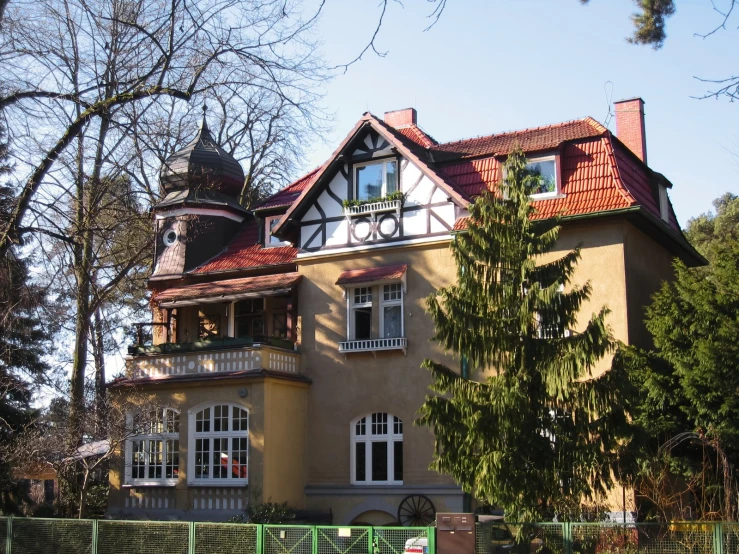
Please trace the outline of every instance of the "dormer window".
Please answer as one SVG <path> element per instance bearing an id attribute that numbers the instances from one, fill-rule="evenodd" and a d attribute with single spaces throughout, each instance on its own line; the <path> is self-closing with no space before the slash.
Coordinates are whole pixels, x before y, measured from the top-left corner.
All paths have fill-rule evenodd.
<path id="1" fill-rule="evenodd" d="M 528 158 L 526 169 L 531 173 L 540 177 L 540 181 L 538 189 L 531 194 L 532 198 L 536 199 L 556 196 L 560 192 L 559 179 L 556 156 L 546 156 L 548 157 Z"/>
<path id="2" fill-rule="evenodd" d="M 274 229 L 280 221 L 281 216 L 270 216 L 265 218 L 265 247 L 270 247 L 285 246 L 289 244 L 287 242 L 280 239 L 272 234 Z"/>
<path id="3" fill-rule="evenodd" d="M 355 166 L 355 199 L 362 201 L 382 198 L 396 191 L 398 182 L 397 175 L 397 161 L 395 159 L 377 162 L 371 162 Z"/>

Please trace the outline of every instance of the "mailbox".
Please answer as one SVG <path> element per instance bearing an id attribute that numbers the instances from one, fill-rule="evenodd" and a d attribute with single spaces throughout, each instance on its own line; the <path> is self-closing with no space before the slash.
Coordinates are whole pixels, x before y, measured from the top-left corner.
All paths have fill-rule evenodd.
<path id="1" fill-rule="evenodd" d="M 475 518 L 474 514 L 468 513 L 437 513 L 436 518 L 436 542 L 437 554 L 475 554 Z"/>

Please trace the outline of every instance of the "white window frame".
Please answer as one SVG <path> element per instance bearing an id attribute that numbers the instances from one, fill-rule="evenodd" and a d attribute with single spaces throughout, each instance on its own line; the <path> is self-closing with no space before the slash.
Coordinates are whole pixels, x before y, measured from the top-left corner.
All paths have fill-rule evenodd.
<path id="1" fill-rule="evenodd" d="M 272 226 L 273 222 L 281 220 L 281 214 L 276 216 L 266 216 L 264 220 L 265 236 L 264 247 L 267 248 L 286 246 L 291 245 L 287 241 L 283 241 L 277 237 L 273 237 L 272 232 Z M 275 239 L 273 243 L 273 238 Z"/>
<path id="2" fill-rule="evenodd" d="M 209 486 L 230 486 L 247 485 L 250 471 L 249 452 L 251 443 L 249 433 L 251 415 L 249 409 L 243 405 L 227 402 L 211 402 L 191 408 L 188 412 L 188 462 L 187 481 L 188 485 Z M 234 438 L 239 439 L 246 438 L 246 462 L 247 476 L 243 478 L 234 478 L 229 467 L 225 478 L 213 478 L 213 455 L 214 451 L 213 444 L 213 439 L 227 439 L 227 459 L 232 460 L 232 442 Z M 209 478 L 196 478 L 195 465 L 196 450 L 195 445 L 197 439 L 209 439 L 209 452 L 208 456 L 209 472 Z M 228 431 L 214 431 L 215 408 L 221 406 L 228 406 Z M 233 431 L 233 408 L 246 411 L 247 417 L 247 430 Z M 209 416 L 210 430 L 200 432 L 196 431 L 196 420 L 198 413 L 210 408 Z"/>
<path id="3" fill-rule="evenodd" d="M 360 168 L 375 165 L 382 165 L 382 173 L 383 179 L 380 197 L 386 197 L 388 193 L 387 188 L 387 169 L 386 167 L 388 163 L 395 163 L 396 173 L 396 188 L 394 192 L 400 190 L 399 175 L 399 164 L 397 158 L 390 158 L 392 159 L 387 159 L 354 164 L 354 198 L 361 201 L 370 200 L 368 199 L 359 199 L 359 192 L 358 173 Z"/>
<path id="4" fill-rule="evenodd" d="M 661 184 L 658 185 L 659 197 L 659 206 L 661 219 L 666 222 L 669 222 L 669 201 L 666 187 Z"/>
<path id="5" fill-rule="evenodd" d="M 347 298 L 347 340 L 368 340 L 366 339 L 357 339 L 355 335 L 356 331 L 355 326 L 355 320 L 354 313 L 357 308 L 365 308 L 369 307 L 371 311 L 370 339 L 373 338 L 371 330 L 372 324 L 372 320 L 374 319 L 373 300 L 374 291 L 372 285 L 368 286 L 361 286 L 349 288 Z M 369 300 L 364 302 L 355 303 L 356 291 L 365 289 L 369 292 L 363 296 L 369 296 Z"/>
<path id="6" fill-rule="evenodd" d="M 350 424 L 351 447 L 350 460 L 350 481 L 352 485 L 370 486 L 393 485 L 403 485 L 403 480 L 395 480 L 395 455 L 394 442 L 400 442 L 405 447 L 403 435 L 403 420 L 387 412 L 375 412 L 356 418 Z M 380 481 L 372 481 L 372 452 L 371 443 L 384 442 L 388 445 L 387 451 L 388 458 L 387 463 L 389 479 Z M 365 480 L 358 479 L 356 473 L 356 447 L 357 443 L 365 443 Z M 387 433 L 373 434 L 373 417 L 377 415 L 385 415 L 387 419 Z M 363 421 L 365 434 L 358 434 L 358 429 Z"/>
<path id="7" fill-rule="evenodd" d="M 180 424 L 180 411 L 173 408 L 157 408 L 157 418 L 161 418 L 162 426 L 162 431 L 158 432 L 150 428 L 155 422 L 149 421 L 144 422 L 144 425 L 149 427 L 149 433 L 137 433 L 126 440 L 125 444 L 124 461 L 125 466 L 124 477 L 124 484 L 130 486 L 175 486 L 179 479 L 181 445 L 179 428 Z M 148 452 L 148 445 L 152 442 L 162 442 L 162 449 L 161 478 L 133 477 L 133 442 L 144 442 L 146 446 L 144 448 L 144 472 L 148 475 L 150 466 Z M 178 441 L 177 456 L 177 469 L 178 477 L 165 478 L 167 466 L 167 457 L 169 453 L 168 441 Z M 175 417 L 177 431 L 166 432 L 166 424 L 171 414 Z M 135 431 L 136 419 L 133 414 L 128 414 L 127 419 L 128 426 Z"/>
<path id="8" fill-rule="evenodd" d="M 547 337 L 538 312 L 535 313 L 537 332 L 537 338 L 542 339 L 548 339 L 551 337 Z M 570 329 L 564 329 L 562 338 L 567 338 L 571 336 L 571 332 Z M 560 295 L 564 293 L 564 286 L 562 283 L 558 288 L 557 295 Z"/>
<path id="9" fill-rule="evenodd" d="M 530 195 L 530 198 L 535 199 L 543 199 L 559 197 L 561 188 L 560 179 L 560 170 L 558 160 L 558 156 L 555 154 L 544 156 L 539 156 L 532 158 L 526 158 L 527 167 L 530 164 L 549 161 L 554 162 L 555 184 L 555 190 L 551 192 L 537 193 Z"/>
<path id="10" fill-rule="evenodd" d="M 404 299 L 403 284 L 399 281 L 379 285 L 380 302 L 379 305 L 380 333 L 380 338 L 400 338 L 405 337 L 404 320 Z M 385 337 L 385 327 L 384 307 L 400 306 L 401 310 L 401 331 L 399 337 Z M 385 300 L 386 287 L 397 287 L 397 293 L 400 295 L 398 299 Z"/>

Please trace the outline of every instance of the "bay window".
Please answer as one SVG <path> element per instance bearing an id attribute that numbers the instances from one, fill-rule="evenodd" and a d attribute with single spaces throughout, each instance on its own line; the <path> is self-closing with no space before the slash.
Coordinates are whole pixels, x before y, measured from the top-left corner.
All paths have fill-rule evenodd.
<path id="1" fill-rule="evenodd" d="M 401 419 L 388 413 L 374 413 L 352 422 L 351 429 L 351 483 L 361 485 L 403 485 L 403 423 Z"/>
<path id="2" fill-rule="evenodd" d="M 189 424 L 189 462 L 188 480 L 190 484 L 246 484 L 248 480 L 248 448 L 249 444 L 248 427 L 248 411 L 243 407 L 231 404 L 215 404 L 190 413 Z"/>
<path id="3" fill-rule="evenodd" d="M 179 476 L 179 412 L 173 409 L 167 408 L 154 410 L 132 416 L 132 424 L 135 435 L 125 443 L 125 469 L 126 483 L 133 485 L 175 485 Z"/>

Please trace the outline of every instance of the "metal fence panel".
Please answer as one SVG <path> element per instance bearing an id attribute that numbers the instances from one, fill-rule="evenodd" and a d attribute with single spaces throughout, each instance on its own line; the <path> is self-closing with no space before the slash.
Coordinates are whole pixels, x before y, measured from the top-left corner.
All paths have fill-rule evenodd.
<path id="1" fill-rule="evenodd" d="M 685 523 L 655 524 L 648 523 L 630 524 L 572 524 L 573 554 L 615 553 L 678 554 L 714 554 L 716 545 L 714 543 L 714 523 Z"/>
<path id="2" fill-rule="evenodd" d="M 496 554 L 500 553 L 521 554 L 528 554 L 536 552 L 545 552 L 555 554 L 564 553 L 566 549 L 563 524 L 554 523 L 521 524 L 498 521 L 489 521 L 482 523 L 478 523 L 476 527 L 476 554 Z"/>
<path id="3" fill-rule="evenodd" d="M 93 537 L 93 522 L 89 520 L 13 518 L 12 525 L 12 554 L 82 554 L 91 553 Z"/>
<path id="4" fill-rule="evenodd" d="M 98 554 L 188 554 L 189 538 L 189 524 L 185 522 L 116 521 L 99 521 L 98 526 Z"/>
<path id="5" fill-rule="evenodd" d="M 318 526 L 316 536 L 318 554 L 365 554 L 369 553 L 372 554 L 369 546 L 370 534 L 370 527 L 338 527 Z"/>
<path id="6" fill-rule="evenodd" d="M 313 527 L 309 526 L 280 526 L 264 525 L 263 554 L 312 554 L 313 550 Z"/>
<path id="7" fill-rule="evenodd" d="M 427 545 L 429 541 L 428 532 L 428 528 L 424 527 L 419 528 L 405 527 L 379 527 L 374 529 L 374 537 L 380 554 L 402 554 L 405 550 L 405 545 L 408 540 L 413 539 L 415 545 L 422 546 Z"/>
<path id="8" fill-rule="evenodd" d="M 247 524 L 235 524 L 195 523 L 195 554 L 257 554 L 257 546 L 258 526 Z"/>
<path id="9" fill-rule="evenodd" d="M 7 532 L 8 518 L 4 517 L 0 517 L 0 554 L 6 554 Z"/>

